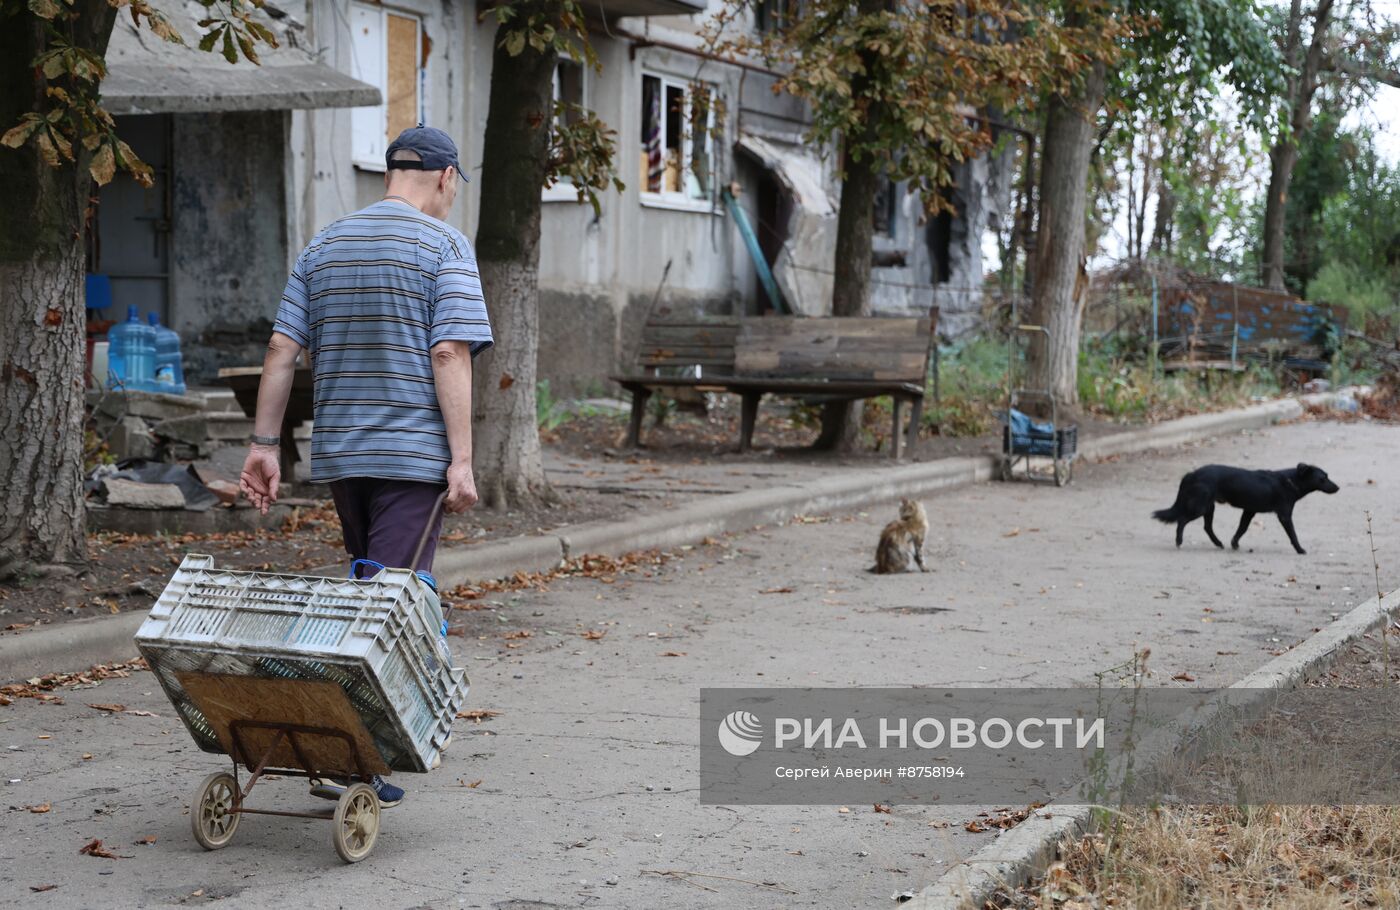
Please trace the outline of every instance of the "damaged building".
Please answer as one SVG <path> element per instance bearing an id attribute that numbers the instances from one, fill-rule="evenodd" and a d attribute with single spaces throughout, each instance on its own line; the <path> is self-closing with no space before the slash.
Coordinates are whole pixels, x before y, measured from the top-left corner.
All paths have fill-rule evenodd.
<path id="1" fill-rule="evenodd" d="M 165 43 L 121 16 L 112 36 L 103 100 L 118 119 L 119 131 L 155 170 L 155 186 L 145 190 L 124 175 L 102 189 L 89 240 L 89 269 L 110 284 L 111 316 L 132 304 L 159 315 L 182 335 L 190 382 L 212 383 L 219 368 L 259 364 L 289 264 L 321 226 L 382 196 L 385 146 L 403 128 L 424 121 L 457 137 L 469 178 L 451 218 L 469 237 L 474 235 L 495 26 L 479 5 L 448 0 L 268 2 L 263 12 L 281 47 L 260 52 L 260 67 Z M 540 376 L 562 392 L 600 391 L 628 356 L 653 306 L 675 313 L 757 313 L 776 308 L 814 317 L 829 313 L 839 192 L 835 160 L 803 141 L 808 119 L 800 101 L 773 93 L 771 73 L 710 58 L 703 51 L 697 28 L 708 14 L 704 0 L 604 0 L 587 4 L 600 71 L 568 58 L 558 61 L 556 96 L 591 107 L 617 134 L 617 169 L 627 189 L 604 194 L 597 214 L 565 183 L 542 191 Z M 877 314 L 919 314 L 940 305 L 942 333 L 956 334 L 974 325 L 981 301 L 983 235 L 998 213 L 996 158 L 965 163 L 952 193 L 957 215 L 924 218 L 920 201 L 895 184 L 883 188 L 876 207 L 873 306 Z M 205 9 L 194 0 L 158 2 L 191 44 Z M 779 301 L 761 284 L 757 257 L 771 270 Z M 739 218 L 747 222 L 754 241 L 747 244 Z"/>

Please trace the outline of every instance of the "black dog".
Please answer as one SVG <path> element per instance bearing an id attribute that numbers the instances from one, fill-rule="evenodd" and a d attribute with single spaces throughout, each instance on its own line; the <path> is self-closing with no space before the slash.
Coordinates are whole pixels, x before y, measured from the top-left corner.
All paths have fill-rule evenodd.
<path id="1" fill-rule="evenodd" d="M 1212 522 L 1216 503 L 1226 504 L 1243 510 L 1238 529 L 1231 541 L 1232 549 L 1238 549 L 1239 542 L 1257 513 L 1276 513 L 1294 548 L 1300 555 L 1306 552 L 1298 541 L 1292 521 L 1292 511 L 1297 501 L 1314 490 L 1334 495 L 1340 489 L 1321 468 L 1300 462 L 1296 468 L 1278 471 L 1254 470 L 1218 465 L 1209 465 L 1186 474 L 1181 482 L 1175 503 L 1171 508 L 1154 512 L 1152 517 L 1164 523 L 1177 523 L 1176 546 L 1181 547 L 1185 525 L 1197 518 L 1204 518 L 1204 530 L 1217 547 L 1224 547 L 1213 531 Z"/>

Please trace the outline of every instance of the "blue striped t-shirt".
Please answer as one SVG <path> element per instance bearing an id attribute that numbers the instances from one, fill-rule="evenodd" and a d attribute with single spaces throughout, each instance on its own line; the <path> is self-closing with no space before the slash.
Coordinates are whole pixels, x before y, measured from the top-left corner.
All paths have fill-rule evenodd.
<path id="1" fill-rule="evenodd" d="M 493 343 L 474 252 L 461 232 L 405 203 L 385 199 L 332 223 L 316 236 L 295 263 L 279 307 L 274 330 L 300 343 L 310 354 L 314 376 L 314 420 L 311 461 L 312 482 L 364 477 L 443 483 L 451 455 L 438 402 L 429 352 L 432 345 L 449 340 L 469 341 L 473 357 Z"/>

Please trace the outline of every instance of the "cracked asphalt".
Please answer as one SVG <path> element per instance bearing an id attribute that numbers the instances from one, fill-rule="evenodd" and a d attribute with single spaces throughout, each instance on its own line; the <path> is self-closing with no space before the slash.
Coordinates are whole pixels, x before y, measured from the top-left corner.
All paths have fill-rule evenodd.
<path id="1" fill-rule="evenodd" d="M 246 817 L 229 847 L 207 854 L 190 837 L 186 804 L 199 781 L 226 761 L 196 750 L 148 673 L 64 693 L 64 705 L 22 699 L 0 712 L 0 905 L 34 907 L 157 907 L 215 902 L 232 907 L 821 907 L 892 906 L 891 895 L 925 885 L 995 836 L 963 831 L 980 807 L 899 807 L 886 814 L 868 806 L 703 807 L 698 801 L 697 706 L 701 686 L 1055 686 L 1092 684 L 1093 674 L 1150 647 L 1151 685 L 1230 684 L 1374 593 L 1364 511 L 1372 511 L 1383 584 L 1400 576 L 1400 432 L 1377 425 L 1305 422 L 1080 468 L 1069 489 L 1023 484 L 978 485 L 930 498 L 929 573 L 880 578 L 867 573 L 879 528 L 895 510 L 802 520 L 683 551 L 651 576 L 620 575 L 610 584 L 584 578 L 555 581 L 545 590 L 502 594 L 454 616 L 453 646 L 473 679 L 469 708 L 501 712 L 481 722 L 458 721 L 453 745 L 440 770 L 397 777 L 409 798 L 388 811 L 376 853 L 358 866 L 342 866 L 330 847 L 329 824 L 284 818 Z M 1295 556 L 1275 518 L 1260 515 L 1239 552 L 1218 551 L 1194 524 L 1181 551 L 1148 513 L 1171 504 L 1181 473 L 1209 462 L 1282 469 L 1303 460 L 1321 464 L 1343 488 L 1337 496 L 1312 495 L 1294 513 L 1307 556 Z M 254 803 L 287 810 L 325 807 L 291 779 L 259 784 Z M 79 848 L 96 837 L 120 859 L 79 855 Z M 129 710 L 113 716 L 86 705 L 116 702 Z M 1217 514 L 1226 537 L 1237 519 L 1227 507 Z"/>

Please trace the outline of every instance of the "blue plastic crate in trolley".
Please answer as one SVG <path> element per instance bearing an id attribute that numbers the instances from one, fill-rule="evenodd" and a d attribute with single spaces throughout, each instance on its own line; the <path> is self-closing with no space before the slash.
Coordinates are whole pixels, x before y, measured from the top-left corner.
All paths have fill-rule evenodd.
<path id="1" fill-rule="evenodd" d="M 386 763 L 394 770 L 424 772 L 438 765 L 455 716 L 466 701 L 469 683 L 464 669 L 454 667 L 443 635 L 444 615 L 438 594 L 420 575 L 407 569 L 382 569 L 370 579 L 344 579 L 216 569 L 211 556 L 187 555 L 135 636 L 138 647 L 201 750 L 223 753 L 213 729 L 180 683 L 181 672 L 333 682 L 344 691 Z"/>

